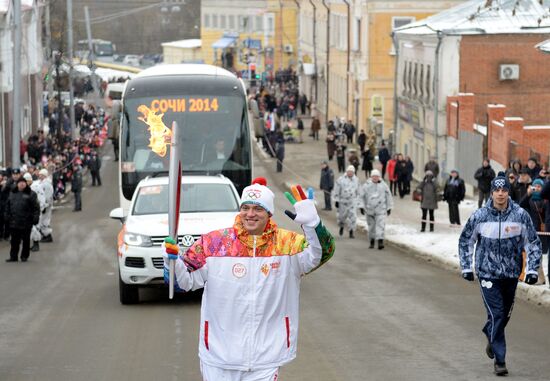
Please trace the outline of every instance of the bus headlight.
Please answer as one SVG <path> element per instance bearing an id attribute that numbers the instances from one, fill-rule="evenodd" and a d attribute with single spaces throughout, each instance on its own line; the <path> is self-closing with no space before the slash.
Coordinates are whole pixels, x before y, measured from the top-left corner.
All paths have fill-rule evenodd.
<path id="1" fill-rule="evenodd" d="M 124 235 L 124 243 L 131 246 L 137 246 L 148 247 L 152 246 L 152 242 L 150 237 L 145 235 L 138 234 L 136 233 L 126 232 Z"/>

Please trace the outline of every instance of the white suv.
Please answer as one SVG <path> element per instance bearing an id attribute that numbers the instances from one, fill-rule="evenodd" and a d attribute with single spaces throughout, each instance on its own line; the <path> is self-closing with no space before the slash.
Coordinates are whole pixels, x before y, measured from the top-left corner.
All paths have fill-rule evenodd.
<path id="1" fill-rule="evenodd" d="M 161 245 L 168 232 L 168 177 L 145 178 L 138 185 L 132 199 L 128 215 L 124 216 L 122 208 L 112 209 L 109 217 L 121 220 L 123 225 L 118 237 L 117 250 L 119 265 L 119 281 L 120 303 L 125 304 L 134 304 L 139 302 L 139 287 L 164 285 Z M 178 237 L 179 244 L 186 250 L 202 235 L 211 231 L 231 226 L 239 209 L 239 196 L 234 186 L 230 180 L 220 175 L 218 176 L 183 176 Z"/>

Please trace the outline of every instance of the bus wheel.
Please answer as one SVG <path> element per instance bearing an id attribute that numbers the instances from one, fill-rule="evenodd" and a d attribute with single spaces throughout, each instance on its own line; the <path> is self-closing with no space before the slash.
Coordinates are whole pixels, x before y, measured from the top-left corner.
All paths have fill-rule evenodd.
<path id="1" fill-rule="evenodd" d="M 135 304 L 139 303 L 139 288 L 135 286 L 128 285 L 123 282 L 119 274 L 119 292 L 120 300 L 121 304 L 126 305 Z"/>

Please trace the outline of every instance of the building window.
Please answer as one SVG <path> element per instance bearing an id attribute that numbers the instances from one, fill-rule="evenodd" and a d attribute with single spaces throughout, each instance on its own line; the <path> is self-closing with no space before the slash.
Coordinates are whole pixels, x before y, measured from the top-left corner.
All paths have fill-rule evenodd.
<path id="1" fill-rule="evenodd" d="M 361 19 L 357 17 L 354 21 L 352 34 L 353 32 L 352 49 L 354 51 L 358 51 L 360 50 L 361 42 Z"/>
<path id="2" fill-rule="evenodd" d="M 255 27 L 256 31 L 261 32 L 265 31 L 264 30 L 263 20 L 263 16 L 256 16 L 255 19 Z"/>
<path id="3" fill-rule="evenodd" d="M 226 15 L 220 15 L 220 27 L 221 29 L 225 29 L 227 28 L 226 19 Z"/>
<path id="4" fill-rule="evenodd" d="M 431 99 L 431 66 L 427 64 L 426 73 L 425 91 L 426 97 L 426 102 L 429 103 L 430 103 Z"/>
<path id="5" fill-rule="evenodd" d="M 415 17 L 407 17 L 399 16 L 397 17 L 392 17 L 392 30 L 394 30 L 401 27 L 411 23 L 415 21 Z M 393 38 L 392 40 L 392 45 L 391 49 L 389 53 L 390 55 L 394 55 L 396 54 L 396 50 L 395 48 Z"/>
<path id="6" fill-rule="evenodd" d="M 411 62 L 409 62 L 408 71 L 408 77 L 407 75 L 408 83 L 408 97 L 410 97 L 412 96 L 413 86 L 413 63 Z"/>
<path id="7" fill-rule="evenodd" d="M 413 98 L 417 98 L 418 94 L 419 94 L 418 89 L 418 63 L 414 63 L 414 70 L 412 83 L 413 85 Z"/>
<path id="8" fill-rule="evenodd" d="M 399 16 L 397 17 L 392 17 L 392 30 L 402 27 L 415 21 L 415 17 L 407 17 Z"/>
<path id="9" fill-rule="evenodd" d="M 235 16 L 233 15 L 229 15 L 227 16 L 228 20 L 228 29 L 233 30 L 235 30 Z"/>
<path id="10" fill-rule="evenodd" d="M 424 64 L 420 64 L 419 81 L 418 87 L 419 89 L 419 93 L 418 95 L 420 100 L 423 101 L 424 99 Z"/>
<path id="11" fill-rule="evenodd" d="M 266 14 L 266 22 L 267 32 L 269 35 L 273 35 L 274 34 L 275 24 L 275 17 L 273 13 L 268 13 L 270 14 Z"/>
<path id="12" fill-rule="evenodd" d="M 203 23 L 205 28 L 210 28 L 211 24 L 210 23 L 211 18 L 209 14 L 205 14 L 204 16 L 204 20 Z"/>
<path id="13" fill-rule="evenodd" d="M 403 84 L 402 82 L 403 88 L 402 95 L 406 96 L 408 92 L 408 61 L 404 61 L 402 78 L 403 82 Z"/>
<path id="14" fill-rule="evenodd" d="M 213 14 L 212 17 L 212 28 L 217 29 L 218 27 L 218 16 L 217 14 Z"/>

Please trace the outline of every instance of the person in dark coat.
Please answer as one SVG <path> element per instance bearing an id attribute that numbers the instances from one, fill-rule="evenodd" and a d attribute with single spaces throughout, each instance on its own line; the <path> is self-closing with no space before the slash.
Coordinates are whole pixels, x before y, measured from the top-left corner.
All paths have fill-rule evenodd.
<path id="1" fill-rule="evenodd" d="M 544 183 L 542 179 L 536 179 L 531 187 L 528 188 L 527 193 L 518 204 L 529 213 L 536 231 L 546 231 L 546 224 L 547 220 L 550 215 L 550 201 L 543 199 L 542 194 Z M 547 252 L 549 246 L 548 241 L 549 236 L 539 236 L 542 246 L 542 252 L 543 254 Z"/>
<path id="2" fill-rule="evenodd" d="M 405 194 L 410 194 L 410 185 L 412 181 L 413 177 L 414 169 L 414 165 L 410 157 L 411 156 L 405 156 L 405 166 L 407 175 L 405 185 Z M 437 183 L 437 180 L 434 175 L 435 182 L 436 181 Z"/>
<path id="3" fill-rule="evenodd" d="M 327 162 L 323 161 L 321 165 L 320 188 L 323 192 L 325 205 L 324 210 L 332 210 L 331 203 L 331 193 L 334 187 L 334 175 L 333 170 L 329 167 Z"/>
<path id="4" fill-rule="evenodd" d="M 434 210 L 438 208 L 438 200 L 437 200 L 439 188 L 434 176 L 431 171 L 427 171 L 424 178 L 422 182 L 418 185 L 417 190 L 421 192 L 422 196 L 421 206 L 422 212 L 421 232 L 425 232 L 426 223 L 426 219 L 429 212 L 430 228 L 430 232 L 434 232 Z"/>
<path id="5" fill-rule="evenodd" d="M 297 121 L 298 139 L 299 143 L 303 143 L 303 138 L 304 124 L 301 118 L 299 117 L 298 116 Z"/>
<path id="6" fill-rule="evenodd" d="M 82 172 L 80 165 L 76 164 L 74 166 L 74 170 L 72 174 L 71 185 L 71 190 L 74 194 L 75 204 L 73 211 L 81 211 L 82 207 L 81 200 L 81 194 L 83 185 Z"/>
<path id="7" fill-rule="evenodd" d="M 275 146 L 277 163 L 276 167 L 276 171 L 278 172 L 282 172 L 283 168 L 283 163 L 285 155 L 285 143 L 284 136 L 283 132 L 279 129 L 278 129 L 275 134 L 276 134 L 276 144 Z"/>
<path id="8" fill-rule="evenodd" d="M 531 186 L 532 180 L 529 173 L 530 173 L 528 168 L 525 167 L 520 170 L 519 180 L 518 178 L 517 183 L 514 189 L 514 198 L 518 199 L 517 203 L 526 196 L 528 190 Z"/>
<path id="9" fill-rule="evenodd" d="M 339 140 L 336 145 L 336 156 L 338 167 L 338 172 L 341 173 L 345 172 L 345 152 L 347 148 L 348 147 L 341 142 Z"/>
<path id="10" fill-rule="evenodd" d="M 4 238 L 6 240 L 9 236 L 9 221 L 4 218 L 4 214 L 6 205 L 11 191 L 11 187 L 8 183 L 8 177 L 6 171 L 0 171 L 0 239 Z"/>
<path id="11" fill-rule="evenodd" d="M 424 172 L 431 171 L 437 181 L 440 171 L 439 165 L 436 160 L 437 159 L 434 155 L 434 157 L 431 157 L 429 161 L 425 164 Z"/>
<path id="12" fill-rule="evenodd" d="M 475 172 L 474 177 L 478 182 L 479 199 L 478 200 L 478 208 L 481 208 L 484 202 L 487 202 L 490 196 L 491 181 L 496 177 L 494 170 L 491 167 L 488 159 L 484 159 L 482 166 Z"/>
<path id="13" fill-rule="evenodd" d="M 351 144 L 352 142 L 353 144 L 353 137 L 356 131 L 356 129 L 352 122 L 352 120 L 349 120 L 348 123 L 344 124 L 343 129 L 345 134 L 347 138 L 347 143 Z"/>
<path id="14" fill-rule="evenodd" d="M 397 158 L 394 172 L 397 183 L 398 190 L 400 198 L 404 198 L 406 191 L 406 185 L 408 177 L 407 168 L 407 164 L 404 159 L 402 154 L 398 154 Z"/>
<path id="15" fill-rule="evenodd" d="M 320 122 L 318 118 L 314 117 L 311 123 L 311 133 L 314 140 L 319 140 L 319 132 L 321 128 L 321 126 Z"/>
<path id="16" fill-rule="evenodd" d="M 364 130 L 361 130 L 357 138 L 357 142 L 360 147 L 360 151 L 363 152 L 364 152 L 366 144 L 367 138 L 366 134 L 365 134 Z"/>
<path id="17" fill-rule="evenodd" d="M 17 262 L 21 243 L 22 243 L 21 258 L 21 262 L 26 262 L 30 254 L 30 239 L 32 226 L 39 223 L 40 212 L 40 208 L 36 193 L 32 191 L 24 178 L 21 177 L 17 180 L 16 187 L 10 194 L 5 208 L 4 217 L 9 223 L 11 238 L 10 258 L 5 262 Z"/>
<path id="18" fill-rule="evenodd" d="M 96 182 L 98 186 L 102 186 L 100 174 L 101 163 L 101 159 L 97 153 L 97 152 L 93 151 L 89 162 L 89 166 L 90 172 L 92 179 L 92 186 L 96 186 Z"/>
<path id="19" fill-rule="evenodd" d="M 536 157 L 532 157 L 528 159 L 527 166 L 526 166 L 529 171 L 530 176 L 533 181 L 538 178 L 540 177 L 541 166 L 538 163 Z"/>
<path id="20" fill-rule="evenodd" d="M 390 159 L 391 157 L 389 152 L 385 145 L 385 141 L 381 141 L 381 146 L 379 150 L 378 155 L 379 160 L 382 165 L 382 179 L 386 178 L 385 177 L 387 163 Z"/>
<path id="21" fill-rule="evenodd" d="M 328 159 L 330 161 L 332 160 L 336 150 L 336 138 L 334 134 L 335 133 L 329 132 L 327 135 L 326 139 Z"/>
<path id="22" fill-rule="evenodd" d="M 447 202 L 449 207 L 449 217 L 451 225 L 461 225 L 459 211 L 459 203 L 464 200 L 465 192 L 465 185 L 463 179 L 460 178 L 457 170 L 451 170 L 450 176 L 445 185 L 444 190 L 443 196 L 443 200 Z"/>
<path id="23" fill-rule="evenodd" d="M 373 169 L 373 163 L 374 157 L 369 148 L 365 151 L 361 151 L 363 152 L 361 154 L 363 158 L 362 165 L 361 169 L 365 171 L 366 179 L 370 178 L 370 174 Z"/>
<path id="24" fill-rule="evenodd" d="M 521 199 L 519 190 L 518 175 L 517 175 L 512 171 L 507 171 L 505 174 L 506 178 L 507 177 L 510 184 L 510 189 L 509 193 L 510 197 L 514 202 L 519 203 Z"/>
<path id="25" fill-rule="evenodd" d="M 355 169 L 355 173 L 357 173 L 359 168 L 360 160 L 355 149 L 350 149 L 348 159 L 349 164 L 353 165 Z"/>

